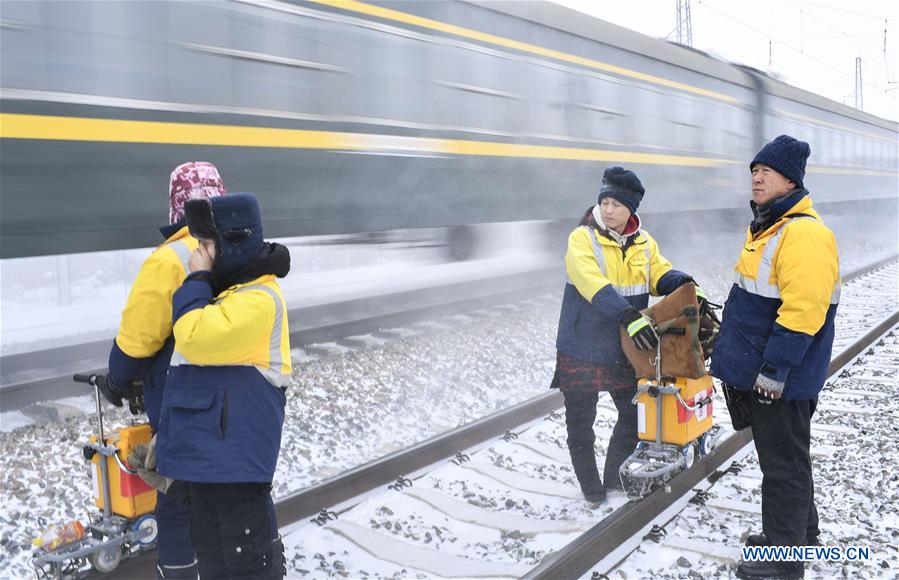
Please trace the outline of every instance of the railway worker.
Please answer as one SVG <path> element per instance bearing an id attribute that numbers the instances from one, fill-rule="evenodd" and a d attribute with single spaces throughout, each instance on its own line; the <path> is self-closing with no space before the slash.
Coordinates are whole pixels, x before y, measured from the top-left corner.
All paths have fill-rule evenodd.
<path id="1" fill-rule="evenodd" d="M 636 448 L 638 421 L 636 406 L 631 402 L 636 392 L 636 375 L 621 348 L 619 326 L 623 326 L 639 349 L 655 349 L 659 339 L 653 324 L 638 311 L 647 307 L 649 295 L 666 295 L 694 279 L 675 269 L 661 254 L 657 243 L 642 227 L 637 211 L 645 191 L 638 177 L 631 171 L 611 166 L 604 173 L 597 204 L 588 209 L 577 228 L 570 234 L 565 261 L 568 279 L 564 292 L 557 337 L 557 362 L 553 385 L 559 387 L 564 397 L 569 449 L 572 465 L 585 498 L 592 502 L 602 502 L 608 489 L 620 489 L 619 466 Z M 593 428 L 599 391 L 609 391 L 618 412 L 618 418 L 608 445 L 602 480 L 599 475 L 594 449 L 595 435 Z M 705 299 L 697 289 L 703 311 L 707 308 Z"/>
<path id="2" fill-rule="evenodd" d="M 748 399 L 748 415 L 762 472 L 762 533 L 749 536 L 749 545 L 793 546 L 817 544 L 819 532 L 810 457 L 810 424 L 820 391 L 826 379 L 834 335 L 834 322 L 840 290 L 838 255 L 834 234 L 822 223 L 803 184 L 810 145 L 783 134 L 764 146 L 750 163 L 753 215 L 742 251 L 734 270 L 734 284 L 725 305 L 720 332 L 712 358 L 711 373 L 725 384 L 728 391 Z M 804 575 L 803 562 L 742 562 L 736 571 L 740 578 L 799 578 Z"/>
<path id="3" fill-rule="evenodd" d="M 175 346 L 162 403 L 161 428 L 156 445 L 158 474 L 175 480 L 188 495 L 192 513 L 192 536 L 198 559 L 201 579 L 283 578 L 285 563 L 271 496 L 271 486 L 279 451 L 286 399 L 285 392 L 291 373 L 287 310 L 277 278 L 286 276 L 290 267 L 290 254 L 284 245 L 264 242 L 260 208 L 254 195 L 241 193 L 186 202 L 186 217 L 191 234 L 201 240 L 189 260 L 190 273 L 173 297 L 173 311 Z"/>
<path id="4" fill-rule="evenodd" d="M 122 407 L 122 398 L 131 395 L 126 385 L 142 379 L 144 400 L 152 431 L 158 432 L 163 389 L 174 343 L 172 335 L 172 297 L 187 275 L 189 257 L 199 243 L 190 235 L 184 222 L 184 206 L 187 199 L 216 197 L 227 193 L 216 166 L 206 162 L 189 162 L 179 165 L 171 174 L 169 189 L 169 224 L 160 230 L 165 241 L 143 263 L 134 282 L 122 315 L 122 320 L 109 357 L 109 374 L 99 385 L 105 397 L 114 405 Z M 157 578 L 166 579 L 197 578 L 196 556 L 189 538 L 190 511 L 186 505 L 165 494 L 157 494 L 156 515 L 158 530 L 157 544 L 158 548 Z"/>

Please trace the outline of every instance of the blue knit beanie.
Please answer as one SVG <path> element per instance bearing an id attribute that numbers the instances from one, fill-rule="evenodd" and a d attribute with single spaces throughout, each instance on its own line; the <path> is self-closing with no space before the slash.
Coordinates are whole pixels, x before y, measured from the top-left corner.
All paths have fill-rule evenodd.
<path id="1" fill-rule="evenodd" d="M 758 163 L 771 167 L 798 186 L 803 188 L 803 182 L 807 160 L 810 155 L 810 147 L 808 143 L 800 141 L 787 135 L 780 135 L 761 149 L 750 164 L 750 170 Z"/>
<path id="2" fill-rule="evenodd" d="M 634 172 L 615 166 L 606 169 L 603 176 L 601 189 L 598 198 L 598 204 L 604 197 L 611 197 L 628 207 L 631 212 L 635 214 L 645 192 L 644 187 Z"/>

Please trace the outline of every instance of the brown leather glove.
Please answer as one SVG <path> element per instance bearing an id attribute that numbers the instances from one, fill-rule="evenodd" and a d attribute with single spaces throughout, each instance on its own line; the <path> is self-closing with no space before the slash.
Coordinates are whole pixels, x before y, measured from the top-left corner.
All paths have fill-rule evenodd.
<path id="1" fill-rule="evenodd" d="M 142 480 L 162 493 L 166 493 L 174 482 L 172 478 L 165 477 L 156 471 L 156 456 L 155 451 L 156 439 L 156 435 L 154 435 L 149 445 L 137 445 L 128 456 L 127 460 L 129 465 L 133 468 L 137 470 L 139 476 Z"/>

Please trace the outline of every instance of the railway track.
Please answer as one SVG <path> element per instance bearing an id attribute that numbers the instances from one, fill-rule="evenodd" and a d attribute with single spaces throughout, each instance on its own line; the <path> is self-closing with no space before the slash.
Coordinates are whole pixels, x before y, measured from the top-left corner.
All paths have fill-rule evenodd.
<path id="1" fill-rule="evenodd" d="M 896 512 L 899 483 L 891 467 L 894 463 L 889 449 L 878 453 L 869 446 L 880 446 L 895 437 L 895 422 L 898 417 L 894 396 L 899 387 L 899 325 L 894 324 L 879 334 L 873 331 L 857 343 L 868 345 L 851 358 L 846 351 L 832 362 L 830 375 L 812 422 L 812 459 L 815 471 L 817 505 L 822 516 L 822 545 L 845 549 L 850 546 L 871 550 L 868 559 L 813 562 L 807 565 L 806 578 L 870 578 L 893 577 L 899 566 L 899 556 L 893 524 L 887 518 L 872 522 L 871 514 Z M 660 577 L 673 568 L 685 573 L 690 569 L 701 577 L 728 576 L 728 568 L 741 558 L 740 549 L 748 532 L 760 532 L 760 493 L 761 473 L 752 442 L 737 451 L 726 469 L 720 469 L 675 502 L 676 514 L 663 515 L 604 559 L 587 570 L 587 574 L 613 578 L 619 571 L 629 577 Z M 878 325 L 875 331 L 882 331 L 886 325 Z M 838 520 L 839 527 L 826 524 Z"/>
<path id="2" fill-rule="evenodd" d="M 415 570 L 430 575 L 551 578 L 580 576 L 601 562 L 609 569 L 626 555 L 621 550 L 638 548 L 647 528 L 671 520 L 698 490 L 705 491 L 724 476 L 727 467 L 751 449 L 751 435 L 746 431 L 734 434 L 729 428 L 724 405 L 716 405 L 715 420 L 726 427 L 722 442 L 712 453 L 672 480 L 667 490 L 660 490 L 640 502 L 628 502 L 624 496 L 611 495 L 608 502 L 594 509 L 582 499 L 573 476 L 564 443 L 564 418 L 552 411 L 562 405 L 558 393 L 548 393 L 478 421 L 354 469 L 282 499 L 276 506 L 288 549 L 289 571 L 292 576 L 385 574 L 385 570 Z M 837 328 L 839 342 L 829 371 L 833 374 L 899 321 L 895 294 L 887 300 L 871 300 L 871 295 L 888 292 L 899 278 L 899 265 L 894 257 L 846 275 Z M 115 578 L 140 578 L 152 571 L 152 554 L 145 554 L 120 565 Z M 607 441 L 615 410 L 609 399 L 600 399 L 599 441 Z M 390 490 L 379 494 L 378 490 L 392 481 Z"/>
<path id="3" fill-rule="evenodd" d="M 382 329 L 418 323 L 461 312 L 491 307 L 531 297 L 540 292 L 558 286 L 554 283 L 563 275 L 558 267 L 545 267 L 532 271 L 495 276 L 487 280 L 481 279 L 342 301 L 293 309 L 288 312 L 291 345 L 295 348 L 332 342 L 342 342 L 355 335 L 376 332 Z M 39 351 L 8 355 L 1 358 L 0 412 L 22 409 L 29 410 L 29 406 L 40 401 L 54 400 L 92 393 L 88 387 L 72 384 L 71 375 L 105 373 L 112 338 Z M 314 345 L 313 352 L 322 348 Z"/>

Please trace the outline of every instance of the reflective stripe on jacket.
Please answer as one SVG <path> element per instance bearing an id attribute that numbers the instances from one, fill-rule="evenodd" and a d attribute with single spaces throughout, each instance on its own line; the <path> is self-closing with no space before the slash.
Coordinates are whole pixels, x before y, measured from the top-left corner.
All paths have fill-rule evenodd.
<path id="1" fill-rule="evenodd" d="M 770 227 L 754 236 L 748 230 L 746 241 L 734 271 L 734 284 L 727 300 L 711 366 L 711 373 L 724 382 L 745 390 L 752 389 L 760 370 L 767 376 L 785 382 L 784 399 L 808 399 L 817 396 L 824 384 L 830 359 L 834 334 L 834 320 L 840 295 L 839 261 L 835 237 L 816 213 L 808 196 L 803 196 Z"/>
<path id="2" fill-rule="evenodd" d="M 175 347 L 162 407 L 162 428 L 157 442 L 159 472 L 177 480 L 201 482 L 270 482 L 273 478 L 279 450 L 286 398 L 282 388 L 290 379 L 291 367 L 287 310 L 280 288 L 273 275 L 265 275 L 247 283 L 233 286 L 213 299 L 211 285 L 206 281 L 189 277 L 174 295 L 174 327 Z"/>
<path id="3" fill-rule="evenodd" d="M 558 351 L 580 360 L 607 365 L 629 364 L 620 346 L 619 319 L 627 307 L 647 308 L 649 295 L 665 295 L 692 278 L 674 269 L 661 254 L 655 240 L 645 231 L 639 230 L 633 234 L 633 241 L 623 249 L 617 242 L 606 237 L 593 227 L 579 226 L 570 235 L 565 259 L 568 282 L 565 287 L 556 345 Z"/>
<path id="4" fill-rule="evenodd" d="M 173 347 L 172 332 L 172 297 L 187 276 L 189 256 L 198 246 L 198 241 L 189 235 L 187 227 L 178 225 L 161 230 L 170 234 L 163 244 L 156 248 L 143 263 L 131 288 L 109 359 L 109 370 L 112 381 L 118 386 L 123 388 L 134 380 L 142 380 L 146 410 L 152 427 L 157 429 L 166 375 Z"/>

